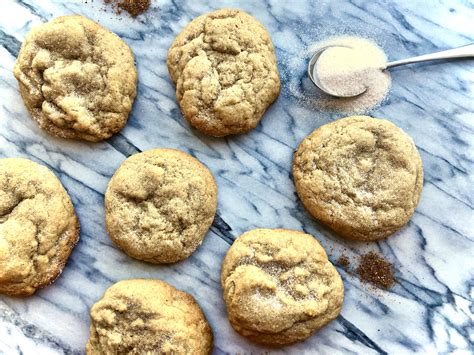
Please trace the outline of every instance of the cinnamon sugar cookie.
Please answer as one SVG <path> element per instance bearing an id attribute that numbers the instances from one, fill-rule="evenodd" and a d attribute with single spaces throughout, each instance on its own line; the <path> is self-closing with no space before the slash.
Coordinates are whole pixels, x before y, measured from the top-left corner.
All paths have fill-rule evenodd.
<path id="1" fill-rule="evenodd" d="M 209 170 L 195 158 L 183 152 L 172 149 L 154 149 L 131 156 L 121 165 L 112 178 L 105 195 L 106 224 L 111 240 L 132 257 L 154 263 L 172 263 L 186 258 L 192 254 L 201 243 L 213 221 L 217 205 L 217 188 L 213 177 Z"/>
<path id="2" fill-rule="evenodd" d="M 113 354 L 210 354 L 212 350 L 212 332 L 201 309 L 192 296 L 160 280 L 144 279 L 120 281 L 109 288 L 101 299 L 91 308 L 91 315 L 90 338 L 87 344 L 86 351 L 88 355 Z"/>
<path id="3" fill-rule="evenodd" d="M 47 168 L 27 159 L 11 158 L 0 159 L 0 293 L 15 296 L 27 296 L 33 294 L 36 290 L 52 283 L 60 274 L 71 252 L 79 237 L 79 223 L 69 196 L 56 176 Z"/>
<path id="4" fill-rule="evenodd" d="M 177 37 L 168 52 L 167 63 L 171 78 L 176 85 L 176 96 L 184 117 L 197 129 L 207 134 L 218 137 L 246 132 L 256 127 L 269 105 L 277 98 L 280 91 L 280 82 L 273 45 L 269 34 L 262 24 L 243 11 L 232 9 L 221 9 L 198 17 L 189 23 Z"/>
<path id="5" fill-rule="evenodd" d="M 128 118 L 136 93 L 137 75 L 133 55 L 130 49 L 118 36 L 83 16 L 73 15 L 60 17 L 32 29 L 27 35 L 20 50 L 14 69 L 14 74 L 20 84 L 20 92 L 24 102 L 33 119 L 47 132 L 58 137 L 98 141 L 106 139 L 123 128 Z"/>
<path id="6" fill-rule="evenodd" d="M 313 236 L 298 231 L 278 229 L 255 229 L 240 236 L 230 248 L 223 262 L 221 273 L 221 282 L 230 323 L 237 332 L 253 341 L 268 345 L 278 346 L 304 340 L 338 316 L 342 306 L 344 290 L 341 278 L 334 266 L 330 263 L 324 250 Z"/>
<path id="7" fill-rule="evenodd" d="M 364 116 L 354 116 L 335 121 L 318 128 L 301 142 L 294 156 L 293 167 L 293 176 L 298 194 L 308 211 L 316 218 L 346 238 L 367 241 L 385 238 L 403 227 L 411 217 L 419 200 L 423 182 L 423 172 L 421 158 L 411 138 L 391 122 Z"/>

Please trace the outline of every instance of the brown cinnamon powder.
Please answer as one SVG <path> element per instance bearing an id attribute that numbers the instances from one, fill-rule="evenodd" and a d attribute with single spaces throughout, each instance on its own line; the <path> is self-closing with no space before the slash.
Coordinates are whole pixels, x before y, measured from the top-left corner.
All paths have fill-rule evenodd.
<path id="1" fill-rule="evenodd" d="M 150 5 L 150 0 L 103 0 L 107 4 L 112 4 L 115 8 L 117 13 L 120 14 L 122 10 L 127 11 L 133 18 L 147 11 Z"/>
<path id="2" fill-rule="evenodd" d="M 344 268 L 345 269 L 350 265 L 350 261 L 345 255 L 341 255 L 338 260 L 338 264 Z"/>
<path id="3" fill-rule="evenodd" d="M 361 256 L 360 262 L 356 270 L 357 273 L 362 281 L 371 283 L 375 285 L 383 288 L 388 289 L 394 285 L 395 280 L 391 264 L 374 252 L 370 252 Z"/>

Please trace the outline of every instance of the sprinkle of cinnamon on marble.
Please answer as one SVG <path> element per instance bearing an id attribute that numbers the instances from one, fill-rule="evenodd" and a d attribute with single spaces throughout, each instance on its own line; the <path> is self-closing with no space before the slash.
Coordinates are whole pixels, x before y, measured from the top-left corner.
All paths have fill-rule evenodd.
<path id="1" fill-rule="evenodd" d="M 127 11 L 132 17 L 136 17 L 141 14 L 145 12 L 149 9 L 150 5 L 150 0 L 103 0 L 107 4 L 112 4 L 115 9 L 117 14 L 120 14 L 122 10 Z"/>
<path id="2" fill-rule="evenodd" d="M 345 269 L 347 269 L 350 264 L 350 261 L 347 256 L 343 255 L 341 255 L 338 260 L 338 264 Z"/>
<path id="3" fill-rule="evenodd" d="M 374 252 L 370 252 L 361 256 L 359 264 L 356 271 L 362 281 L 365 282 L 371 283 L 382 288 L 387 289 L 391 288 L 394 284 L 395 280 L 391 264 L 378 254 Z"/>

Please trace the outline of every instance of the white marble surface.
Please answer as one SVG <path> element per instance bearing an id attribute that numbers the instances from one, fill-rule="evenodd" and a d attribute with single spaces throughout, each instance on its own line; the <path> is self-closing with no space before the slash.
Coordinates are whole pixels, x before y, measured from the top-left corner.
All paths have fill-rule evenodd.
<path id="1" fill-rule="evenodd" d="M 413 66 L 393 72 L 393 88 L 386 102 L 370 114 L 390 119 L 413 137 L 423 159 L 425 178 L 421 201 L 413 218 L 407 227 L 385 241 L 371 244 L 347 243 L 310 218 L 296 197 L 290 174 L 292 152 L 303 137 L 318 126 L 342 116 L 319 111 L 309 104 L 313 89 L 306 77 L 307 48 L 316 41 L 333 34 L 351 33 L 364 35 L 377 41 L 387 52 L 390 59 L 398 59 L 474 42 L 473 2 L 458 0 L 432 1 L 276 1 L 153 1 L 153 9 L 135 20 L 102 11 L 102 1 L 1 0 L 0 9 L 0 157 L 25 156 L 53 168 L 70 194 L 81 220 L 81 238 L 60 278 L 51 286 L 24 300 L 0 296 L 0 354 L 27 354 L 83 353 L 88 336 L 89 308 L 111 284 L 118 280 L 136 277 L 161 278 L 194 295 L 204 309 L 215 334 L 215 353 L 262 353 L 266 351 L 295 354 L 382 353 L 474 353 L 473 302 L 474 295 L 473 240 L 474 65 L 473 61 Z M 394 264 L 398 282 L 389 292 L 371 288 L 339 267 L 344 279 L 346 298 L 341 316 L 320 332 L 306 341 L 277 351 L 256 346 L 236 334 L 228 324 L 219 284 L 220 263 L 228 247 L 239 234 L 254 227 L 282 227 L 303 230 L 315 235 L 327 249 L 332 261 L 336 262 L 341 253 L 355 257 L 369 250 L 377 250 Z M 132 114 L 124 131 L 105 142 L 94 144 L 55 139 L 42 132 L 29 117 L 22 103 L 12 69 L 21 41 L 30 28 L 57 15 L 80 13 L 98 21 L 124 38 L 136 55 L 139 72 L 139 90 Z M 222 139 L 209 138 L 190 128 L 182 119 L 165 63 L 167 49 L 176 35 L 193 17 L 216 8 L 229 6 L 242 8 L 258 18 L 269 30 L 275 43 L 282 82 L 282 92 L 259 126 L 250 134 Z M 129 154 L 156 147 L 173 147 L 188 151 L 206 164 L 215 174 L 219 190 L 218 216 L 202 247 L 186 261 L 170 266 L 156 266 L 133 260 L 113 246 L 104 229 L 103 193 L 113 172 Z"/>

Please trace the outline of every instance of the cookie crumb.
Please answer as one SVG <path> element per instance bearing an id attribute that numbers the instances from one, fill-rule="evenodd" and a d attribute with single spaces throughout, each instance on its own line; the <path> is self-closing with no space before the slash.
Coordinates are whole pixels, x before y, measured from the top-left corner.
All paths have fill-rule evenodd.
<path id="1" fill-rule="evenodd" d="M 382 288 L 387 289 L 391 288 L 394 284 L 395 280 L 391 264 L 378 254 L 374 252 L 370 252 L 361 256 L 359 264 L 356 271 L 362 281 L 365 282 L 371 283 Z"/>

